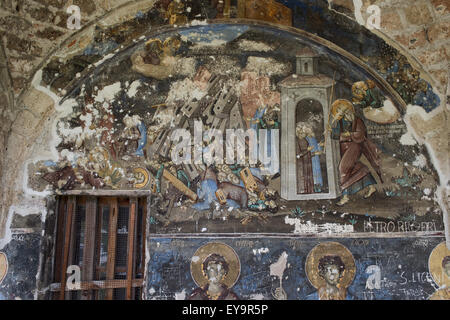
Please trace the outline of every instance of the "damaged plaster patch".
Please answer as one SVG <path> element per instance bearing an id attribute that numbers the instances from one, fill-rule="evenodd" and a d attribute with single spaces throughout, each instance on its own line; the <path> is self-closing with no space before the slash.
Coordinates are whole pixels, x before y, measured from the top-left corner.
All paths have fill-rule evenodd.
<path id="1" fill-rule="evenodd" d="M 128 97 L 131 98 L 135 97 L 135 96 L 138 91 L 138 90 L 142 84 L 140 80 L 137 80 L 132 83 L 131 84 L 128 89 L 127 92 Z"/>
<path id="2" fill-rule="evenodd" d="M 244 51 L 258 51 L 267 52 L 273 50 L 273 48 L 269 45 L 265 43 L 248 40 L 244 39 L 238 42 L 238 44 L 239 48 Z"/>
<path id="3" fill-rule="evenodd" d="M 207 20 L 201 20 L 195 19 L 191 21 L 190 24 L 192 26 L 207 25 L 208 25 L 208 24 Z"/>
<path id="4" fill-rule="evenodd" d="M 267 248 L 261 248 L 259 249 L 253 249 L 253 254 L 255 255 L 259 254 L 260 255 L 266 253 L 270 252 L 269 251 L 269 249 Z"/>
<path id="5" fill-rule="evenodd" d="M 41 84 L 43 71 L 39 70 L 33 78 L 32 85 L 35 89 L 45 94 L 53 101 L 56 112 L 49 130 L 45 131 L 41 136 L 50 133 L 50 139 L 45 140 L 45 143 L 49 145 L 49 151 L 44 148 L 37 147 L 33 148 L 33 157 L 23 162 L 22 175 L 16 178 L 21 182 L 21 188 L 24 193 L 24 197 L 9 207 L 7 222 L 5 228 L 5 237 L 0 240 L 0 248 L 2 248 L 11 241 L 11 224 L 12 218 L 15 213 L 19 214 L 23 216 L 34 214 L 40 214 L 43 222 L 45 221 L 47 213 L 47 209 L 45 205 L 45 198 L 51 194 L 50 190 L 39 192 L 35 191 L 28 186 L 28 178 L 29 174 L 28 169 L 29 164 L 44 160 L 59 161 L 59 156 L 56 147 L 61 140 L 57 133 L 57 122 L 63 117 L 67 116 L 73 112 L 73 108 L 76 104 L 75 100 L 68 99 L 64 103 L 60 104 L 60 98 L 48 88 L 42 86 Z"/>
<path id="6" fill-rule="evenodd" d="M 191 32 L 187 34 L 182 36 L 182 40 L 185 41 L 189 40 L 195 42 L 195 44 L 192 49 L 198 49 L 204 47 L 220 47 L 226 45 L 227 41 L 220 39 L 220 34 L 216 35 L 214 35 L 211 31 L 207 33 L 213 38 L 205 38 L 205 34 L 196 32 Z"/>
<path id="7" fill-rule="evenodd" d="M 63 126 L 58 126 L 61 119 L 70 115 L 74 112 L 74 108 L 78 105 L 77 101 L 74 99 L 68 99 L 61 103 L 60 104 L 61 98 L 54 94 L 51 90 L 40 85 L 42 78 L 42 69 L 36 73 L 32 83 L 36 90 L 38 90 L 44 93 L 50 97 L 54 101 L 54 105 L 57 112 L 55 117 L 51 126 L 51 140 L 47 142 L 49 146 L 50 152 L 50 156 L 48 153 L 44 154 L 36 154 L 31 161 L 35 163 L 36 162 L 42 160 L 49 160 L 56 161 L 60 160 L 58 152 L 56 148 L 62 141 L 62 139 L 58 133 L 58 131 L 61 130 L 59 133 L 64 136 L 64 134 L 68 137 L 73 134 L 78 133 L 79 129 L 75 128 L 76 132 L 68 131 L 64 131 L 67 129 Z"/>
<path id="8" fill-rule="evenodd" d="M 432 160 L 432 162 L 439 176 L 441 184 L 445 185 L 450 177 L 450 173 L 448 169 L 448 143 L 443 147 L 447 148 L 447 155 L 443 158 L 438 157 L 437 153 L 443 151 L 438 149 L 433 143 L 437 143 L 439 138 L 441 138 L 442 126 L 446 125 L 445 115 L 441 107 L 433 110 L 432 112 L 428 113 L 420 106 L 408 105 L 406 114 L 404 118 L 404 121 L 407 127 L 407 132 L 411 134 L 418 143 L 425 145 L 428 152 Z M 444 139 L 448 140 L 446 135 Z"/>
<path id="9" fill-rule="evenodd" d="M 102 59 L 95 63 L 94 64 L 95 67 L 99 66 L 101 64 L 107 60 L 108 60 L 116 55 L 113 53 L 111 53 L 107 55 L 102 58 Z"/>
<path id="10" fill-rule="evenodd" d="M 388 124 L 392 123 L 396 121 L 400 118 L 400 113 L 391 100 L 389 99 L 384 101 L 383 107 L 379 108 L 375 108 L 369 107 L 363 109 L 363 113 L 366 118 L 371 121 L 381 124 Z"/>
<path id="11" fill-rule="evenodd" d="M 400 143 L 405 146 L 409 146 L 416 145 L 417 143 L 417 141 L 415 140 L 413 135 L 408 130 L 400 139 Z"/>
<path id="12" fill-rule="evenodd" d="M 184 288 L 182 291 L 183 292 L 175 293 L 175 300 L 185 300 L 186 298 L 186 292 Z"/>
<path id="13" fill-rule="evenodd" d="M 63 103 L 59 105 L 60 98 L 48 88 L 41 86 L 42 74 L 44 73 L 40 70 L 35 75 L 32 81 L 32 86 L 38 91 L 42 92 L 52 100 L 56 112 L 50 125 L 50 130 L 44 131 L 37 139 L 39 140 L 43 135 L 47 138 L 42 140 L 49 148 L 44 148 L 38 145 L 33 145 L 33 154 L 32 158 L 25 160 L 23 166 L 22 175 L 17 178 L 21 181 L 21 187 L 26 196 L 35 196 L 44 198 L 50 195 L 51 191 L 47 189 L 41 192 L 36 191 L 29 187 L 29 173 L 28 168 L 30 164 L 34 164 L 40 161 L 50 160 L 55 162 L 59 160 L 59 155 L 56 147 L 62 140 L 58 134 L 57 126 L 59 119 L 73 113 L 73 107 L 77 105 L 76 101 L 72 99 L 68 99 Z"/>
<path id="14" fill-rule="evenodd" d="M 170 91 L 166 100 L 166 104 L 171 104 L 181 100 L 184 101 L 190 101 L 194 99 L 201 100 L 207 93 L 198 88 L 191 79 L 186 78 L 186 79 L 174 82 L 171 86 Z"/>
<path id="15" fill-rule="evenodd" d="M 183 76 L 191 77 L 195 75 L 196 71 L 196 66 L 197 62 L 195 58 L 190 57 L 190 58 L 179 59 L 177 60 L 174 68 L 175 72 L 178 76 L 182 75 Z"/>
<path id="16" fill-rule="evenodd" d="M 25 198 L 27 199 L 23 199 L 22 204 L 18 205 L 13 205 L 9 208 L 5 231 L 5 237 L 0 240 L 0 250 L 3 250 L 6 245 L 12 240 L 12 236 L 11 225 L 14 215 L 17 214 L 23 217 L 30 215 L 41 215 L 41 221 L 45 221 L 47 210 L 45 204 L 45 202 L 41 199 Z"/>
<path id="17" fill-rule="evenodd" d="M 120 81 L 117 82 L 111 85 L 106 86 L 102 89 L 99 91 L 95 97 L 95 101 L 99 102 L 112 101 L 115 99 L 115 95 L 121 91 L 121 85 Z"/>
<path id="18" fill-rule="evenodd" d="M 264 298 L 265 298 L 263 294 L 252 294 L 249 296 L 249 300 L 264 300 Z"/>
<path id="19" fill-rule="evenodd" d="M 421 168 L 425 168 L 427 165 L 427 161 L 426 157 L 422 154 L 421 154 L 417 156 L 415 160 L 412 164 L 417 167 Z"/>
<path id="20" fill-rule="evenodd" d="M 428 113 L 421 106 L 408 105 L 404 119 L 407 129 L 418 143 L 425 146 L 431 159 L 431 163 L 437 172 L 439 177 L 440 186 L 436 189 L 436 199 L 443 211 L 443 218 L 444 222 L 447 248 L 450 248 L 450 235 L 448 197 L 450 190 L 448 183 L 450 176 L 448 152 L 448 135 L 441 137 L 442 131 L 446 132 L 447 124 L 447 119 L 442 106 Z M 440 147 L 439 138 L 443 138 L 445 142 L 441 149 Z M 437 154 L 442 151 L 442 158 Z"/>
<path id="21" fill-rule="evenodd" d="M 272 58 L 256 57 L 253 56 L 249 57 L 247 62 L 246 71 L 252 71 L 257 73 L 260 75 L 274 76 L 275 75 L 282 76 L 286 76 L 291 73 L 292 67 L 289 63 L 282 63 Z"/>
<path id="22" fill-rule="evenodd" d="M 232 41 L 240 36 L 249 29 L 248 26 L 233 26 L 217 25 L 209 26 L 206 21 L 199 24 L 195 31 L 189 30 L 180 30 L 179 32 L 181 36 L 183 41 L 190 41 L 194 43 L 193 48 L 198 49 L 208 47 L 220 47 L 225 45 L 229 42 Z M 196 25 L 194 21 L 190 25 Z"/>
<path id="23" fill-rule="evenodd" d="M 295 227 L 293 233 L 296 234 L 334 234 L 353 233 L 354 229 L 353 225 L 345 225 L 333 223 L 327 223 L 320 225 L 314 224 L 309 221 L 303 224 L 303 220 L 296 218 L 289 218 L 287 215 L 285 218 L 285 223 L 289 225 L 293 225 Z"/>
<path id="24" fill-rule="evenodd" d="M 283 252 L 280 256 L 278 260 L 274 263 L 270 265 L 270 275 L 278 277 L 280 280 L 280 282 L 282 278 L 287 265 L 287 261 L 288 255 L 286 252 Z"/>
<path id="25" fill-rule="evenodd" d="M 224 75 L 232 78 L 239 79 L 241 76 L 241 71 L 238 60 L 234 58 L 227 57 L 221 56 L 210 56 L 210 60 L 211 60 L 208 64 L 208 69 L 214 70 L 215 74 L 220 75 Z"/>

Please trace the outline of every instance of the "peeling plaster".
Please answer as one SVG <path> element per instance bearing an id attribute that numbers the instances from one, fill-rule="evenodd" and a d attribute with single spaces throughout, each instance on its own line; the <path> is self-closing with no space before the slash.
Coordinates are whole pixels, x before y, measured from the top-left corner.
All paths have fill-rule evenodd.
<path id="1" fill-rule="evenodd" d="M 440 206 L 443 211 L 443 218 L 444 222 L 447 247 L 450 248 L 450 232 L 449 219 L 448 196 L 450 192 L 450 187 L 447 185 L 450 178 L 450 173 L 448 169 L 448 149 L 447 150 L 447 156 L 445 159 L 438 159 L 436 154 L 437 150 L 435 150 L 427 140 L 432 138 L 432 134 L 435 130 L 429 130 L 423 138 L 417 133 L 412 124 L 413 120 L 412 117 L 417 116 L 425 123 L 436 117 L 447 117 L 442 106 L 441 106 L 429 113 L 419 106 L 408 105 L 406 114 L 404 117 L 404 121 L 407 127 L 409 133 L 413 136 L 416 141 L 425 146 L 430 156 L 432 164 L 438 174 L 440 185 L 437 189 L 435 197 Z M 435 128 L 439 130 L 443 128 Z M 448 148 L 448 142 L 446 146 Z M 442 160 L 445 163 L 441 163 Z"/>
<path id="2" fill-rule="evenodd" d="M 334 223 L 327 223 L 319 225 L 315 224 L 310 221 L 305 222 L 304 224 L 303 220 L 296 218 L 289 218 L 289 216 L 285 216 L 285 223 L 289 225 L 293 225 L 295 227 L 293 233 L 296 234 L 340 234 L 351 233 L 355 231 L 353 225 L 345 225 Z"/>
<path id="3" fill-rule="evenodd" d="M 30 215 L 41 215 L 41 221 L 45 221 L 47 210 L 44 201 L 37 199 L 33 199 L 29 197 L 22 200 L 22 204 L 18 205 L 13 205 L 9 208 L 7 222 L 6 221 L 5 237 L 0 240 L 0 251 L 12 240 L 12 236 L 11 225 L 14 215 L 17 214 L 23 217 Z"/>
<path id="4" fill-rule="evenodd" d="M 175 293 L 175 300 L 185 300 L 186 298 L 186 292 L 184 288 L 182 291 L 183 292 Z"/>

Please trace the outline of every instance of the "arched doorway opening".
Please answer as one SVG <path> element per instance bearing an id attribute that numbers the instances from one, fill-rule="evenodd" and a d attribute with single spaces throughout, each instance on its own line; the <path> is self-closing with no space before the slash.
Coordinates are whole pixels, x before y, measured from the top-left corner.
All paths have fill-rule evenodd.
<path id="1" fill-rule="evenodd" d="M 296 145 L 296 170 L 297 194 L 305 195 L 312 194 L 328 193 L 329 189 L 328 184 L 327 173 L 326 156 L 324 148 L 325 143 L 324 134 L 325 123 L 324 118 L 323 107 L 321 103 L 314 99 L 304 99 L 299 101 L 296 107 Z"/>

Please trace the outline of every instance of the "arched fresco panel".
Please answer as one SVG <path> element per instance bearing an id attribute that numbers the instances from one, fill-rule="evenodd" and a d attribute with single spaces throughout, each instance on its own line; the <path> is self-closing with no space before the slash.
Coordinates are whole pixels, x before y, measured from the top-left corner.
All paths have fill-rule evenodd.
<path id="1" fill-rule="evenodd" d="M 327 226 L 334 232 L 384 232 L 389 222 L 394 222 L 394 232 L 443 230 L 441 210 L 431 196 L 437 188 L 437 178 L 426 152 L 422 147 L 405 144 L 408 136 L 407 128 L 401 117 L 402 108 L 391 93 L 382 89 L 382 83 L 368 73 L 366 69 L 322 44 L 301 35 L 263 25 L 229 24 L 221 23 L 188 27 L 151 35 L 109 57 L 81 77 L 67 94 L 62 106 L 70 106 L 72 111 L 56 121 L 58 162 L 40 161 L 30 167 L 29 186 L 37 191 L 52 188 L 58 192 L 73 190 L 123 190 L 152 189 L 152 231 L 159 233 L 176 232 L 185 233 L 206 231 L 223 233 L 244 231 L 277 233 L 321 230 Z M 318 132 L 322 138 L 308 143 L 305 150 L 309 155 L 323 154 L 317 165 L 326 167 L 326 174 L 322 174 L 330 191 L 296 196 L 297 155 L 295 150 L 297 105 L 306 98 L 315 98 L 323 107 L 323 132 Z M 253 150 L 257 155 L 274 150 L 271 167 L 277 160 L 280 164 L 267 171 L 259 158 L 257 163 L 227 163 L 226 129 L 255 129 L 257 145 Z M 224 154 L 213 163 L 206 157 L 216 145 L 207 134 L 208 129 L 222 130 L 224 144 L 214 155 Z M 180 151 L 181 136 L 176 139 L 177 128 L 189 146 L 192 163 L 174 163 L 173 150 Z M 345 100 L 352 108 L 352 115 L 340 119 L 331 111 L 337 100 Z M 359 132 L 360 138 L 346 141 L 341 134 L 350 131 Z M 343 164 L 341 159 L 349 146 L 354 150 L 346 155 L 350 162 Z M 250 140 L 244 137 L 247 159 L 250 154 Z M 196 148 L 200 150 L 203 160 L 195 161 Z M 251 177 L 243 179 L 241 172 L 247 168 Z M 352 175 L 352 180 L 345 185 L 344 174 Z M 259 135 L 260 129 L 267 129 L 267 135 Z M 308 70 L 300 68 L 306 63 L 311 65 Z M 194 133 L 194 123 L 202 132 Z M 53 71 L 47 67 L 44 77 Z"/>

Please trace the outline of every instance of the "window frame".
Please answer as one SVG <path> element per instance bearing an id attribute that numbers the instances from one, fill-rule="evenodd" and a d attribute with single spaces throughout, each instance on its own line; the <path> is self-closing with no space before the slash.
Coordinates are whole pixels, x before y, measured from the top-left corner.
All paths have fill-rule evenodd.
<path id="1" fill-rule="evenodd" d="M 114 289 L 125 289 L 125 300 L 139 299 L 144 296 L 145 260 L 147 231 L 148 203 L 147 198 L 135 194 L 119 195 L 66 194 L 58 197 L 55 213 L 56 219 L 54 234 L 55 243 L 52 260 L 52 278 L 53 282 L 50 286 L 50 291 L 53 299 L 65 300 L 73 298 L 73 292 L 81 292 L 80 300 L 97 300 L 101 299 L 114 300 Z M 119 208 L 127 208 L 127 220 L 126 263 L 125 267 L 118 267 L 116 263 Z M 108 226 L 107 257 L 105 266 L 100 266 L 100 254 L 102 237 L 103 209 L 108 207 Z M 78 288 L 67 288 L 68 274 L 63 272 L 72 264 L 79 265 L 81 272 L 81 281 Z M 84 225 L 77 226 L 77 220 L 81 215 L 78 209 L 84 207 Z M 117 279 L 117 273 L 126 273 L 126 279 Z M 100 298 L 100 290 L 105 290 L 105 298 Z M 106 278 L 99 281 L 101 273 L 106 273 Z M 84 230 L 81 255 L 81 235 Z M 139 296 L 135 293 L 137 288 L 141 288 Z M 140 250 L 138 262 L 136 257 Z M 73 263 L 81 260 L 81 263 Z M 66 290 L 61 290 L 62 286 Z"/>

